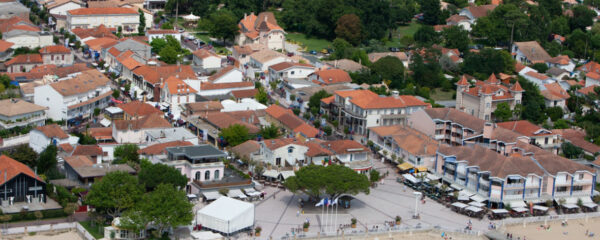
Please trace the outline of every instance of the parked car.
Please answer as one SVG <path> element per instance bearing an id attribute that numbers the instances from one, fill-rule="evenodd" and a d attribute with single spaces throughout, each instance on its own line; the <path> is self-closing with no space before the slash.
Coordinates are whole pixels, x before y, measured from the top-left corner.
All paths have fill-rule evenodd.
<path id="1" fill-rule="evenodd" d="M 318 53 L 314 50 L 312 50 L 308 52 L 311 53 L 309 54 L 315 55 Z"/>

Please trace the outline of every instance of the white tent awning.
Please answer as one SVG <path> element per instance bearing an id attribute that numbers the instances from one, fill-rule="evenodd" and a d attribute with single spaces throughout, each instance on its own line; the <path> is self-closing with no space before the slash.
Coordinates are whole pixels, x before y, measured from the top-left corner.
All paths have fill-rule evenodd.
<path id="1" fill-rule="evenodd" d="M 527 212 L 528 210 L 527 208 L 521 207 L 515 207 L 517 208 L 512 208 L 513 211 L 520 212 Z"/>
<path id="2" fill-rule="evenodd" d="M 533 209 L 541 211 L 547 211 L 548 209 L 548 207 L 538 205 L 534 205 L 533 208 Z"/>
<path id="3" fill-rule="evenodd" d="M 497 214 L 510 213 L 505 209 L 492 209 L 492 211 L 491 209 L 492 213 Z"/>
<path id="4" fill-rule="evenodd" d="M 486 201 L 487 200 L 483 197 L 479 195 L 476 194 L 472 196 L 471 195 L 470 199 L 476 202 L 480 202 L 479 203 Z"/>
<path id="5" fill-rule="evenodd" d="M 102 126 L 107 127 L 111 125 L 111 121 L 107 119 L 105 119 L 105 118 L 101 120 L 100 123 Z"/>
<path id="6" fill-rule="evenodd" d="M 402 176 L 408 181 L 409 181 L 414 184 L 419 183 L 420 181 L 410 174 L 403 174 Z"/>
<path id="7" fill-rule="evenodd" d="M 296 176 L 295 175 L 294 171 L 284 171 L 280 172 L 280 174 L 284 180 L 292 176 Z"/>
<path id="8" fill-rule="evenodd" d="M 562 206 L 568 209 L 572 209 L 579 208 L 577 205 L 571 204 L 563 204 Z"/>
<path id="9" fill-rule="evenodd" d="M 527 206 L 524 201 L 507 201 L 503 203 L 508 204 L 509 204 L 511 208 L 526 208 Z"/>
<path id="10" fill-rule="evenodd" d="M 261 174 L 264 176 L 271 178 L 277 178 L 278 174 L 279 173 L 275 170 L 266 170 Z"/>
<path id="11" fill-rule="evenodd" d="M 480 208 L 475 206 L 469 206 L 464 209 L 475 213 L 483 211 L 484 210 Z"/>
<path id="12" fill-rule="evenodd" d="M 449 186 L 452 188 L 458 190 L 462 190 L 463 188 L 463 187 L 453 183 Z"/>
<path id="13" fill-rule="evenodd" d="M 468 206 L 469 205 L 467 205 L 463 203 L 458 202 L 454 202 L 453 204 L 452 202 L 452 206 L 456 207 L 460 209 L 462 209 Z"/>
<path id="14" fill-rule="evenodd" d="M 598 206 L 597 204 L 593 203 L 583 203 L 582 206 L 589 208 L 594 208 Z"/>
<path id="15" fill-rule="evenodd" d="M 239 189 L 230 189 L 227 195 L 229 196 L 227 197 L 236 198 L 243 198 L 241 199 L 248 197 Z"/>
<path id="16" fill-rule="evenodd" d="M 202 192 L 202 194 L 206 199 L 207 200 L 215 200 L 221 197 L 222 197 L 222 195 L 216 191 L 204 191 L 206 192 Z"/>
<path id="17" fill-rule="evenodd" d="M 226 234 L 230 234 L 241 230 L 251 228 L 254 224 L 254 204 L 227 197 L 222 197 L 199 210 L 196 215 L 196 223 L 201 225 L 205 228 Z"/>
<path id="18" fill-rule="evenodd" d="M 477 207 L 484 207 L 485 205 L 485 204 L 475 201 L 473 201 L 469 203 L 469 205 Z"/>

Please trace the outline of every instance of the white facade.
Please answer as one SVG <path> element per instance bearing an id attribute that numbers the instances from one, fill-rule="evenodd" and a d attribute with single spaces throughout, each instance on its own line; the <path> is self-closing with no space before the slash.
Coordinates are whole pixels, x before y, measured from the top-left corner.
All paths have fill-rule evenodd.
<path id="1" fill-rule="evenodd" d="M 305 162 L 305 154 L 308 150 L 307 146 L 296 144 L 289 144 L 285 145 L 273 150 L 269 149 L 262 141 L 261 146 L 261 152 L 263 157 L 263 161 L 270 164 L 274 166 L 279 166 L 283 167 L 288 166 L 297 166 L 297 162 Z M 269 139 L 264 141 L 270 141 Z"/>
<path id="2" fill-rule="evenodd" d="M 66 3 L 49 9 L 49 13 L 53 15 L 61 15 L 63 16 L 67 15 L 67 11 L 68 11 L 81 8 L 83 7 L 81 5 L 74 2 L 68 2 Z"/>
<path id="3" fill-rule="evenodd" d="M 204 69 L 213 69 L 220 68 L 221 66 L 221 58 L 216 56 L 209 56 L 202 58 L 200 58 L 195 55 L 193 57 L 195 65 L 201 66 Z"/>
<path id="4" fill-rule="evenodd" d="M 96 15 L 98 14 L 90 15 L 72 15 L 67 12 L 67 29 L 73 29 L 78 27 L 86 29 L 91 28 L 95 28 L 100 25 L 104 25 L 109 28 L 117 28 L 121 25 L 123 33 L 137 33 L 139 24 L 139 17 L 138 13 L 133 14 L 114 14 Z"/>
<path id="5" fill-rule="evenodd" d="M 40 153 L 44 150 L 51 144 L 55 144 L 57 146 L 64 143 L 75 144 L 78 142 L 79 138 L 72 136 L 68 138 L 63 139 L 59 139 L 55 138 L 53 139 L 49 138 L 44 134 L 40 131 L 36 129 L 34 129 L 30 131 L 29 136 L 29 145 L 32 149 L 38 153 Z"/>
<path id="6" fill-rule="evenodd" d="M 68 120 L 80 116 L 87 117 L 91 115 L 95 108 L 105 108 L 110 101 L 112 91 L 109 82 L 105 85 L 87 92 L 81 93 L 75 95 L 65 96 L 62 95 L 49 85 L 39 86 L 34 89 L 34 103 L 38 105 L 48 107 L 48 118 L 55 120 Z"/>
<path id="7" fill-rule="evenodd" d="M 285 56 L 281 56 L 272 58 L 263 62 L 260 61 L 256 59 L 251 55 L 250 56 L 250 65 L 255 68 L 261 72 L 265 72 L 268 71 L 269 67 L 276 64 L 284 62 L 291 62 L 291 59 L 290 59 Z"/>
<path id="8" fill-rule="evenodd" d="M 254 89 L 254 86 L 252 85 L 253 86 L 241 87 L 226 88 L 218 89 L 204 90 L 200 89 L 200 92 L 199 90 L 198 95 L 203 96 L 210 96 L 221 95 L 225 95 L 231 92 L 231 91 L 240 90 L 247 90 Z"/>
<path id="9" fill-rule="evenodd" d="M 74 61 L 74 56 L 73 52 L 68 52 L 70 53 L 41 53 L 44 64 L 53 64 L 58 66 L 67 65 L 73 65 Z"/>
<path id="10" fill-rule="evenodd" d="M 269 70 L 269 81 L 272 81 L 284 79 L 306 79 L 311 73 L 315 72 L 314 68 L 310 67 L 296 66 L 294 66 L 289 68 L 281 70 L 282 71 L 277 71 L 271 68 Z"/>
<path id="11" fill-rule="evenodd" d="M 8 33 L 3 35 L 3 40 L 13 43 L 15 44 L 11 47 L 14 49 L 22 47 L 27 47 L 31 49 L 39 47 L 43 47 L 53 45 L 53 36 L 48 33 L 42 33 L 26 31 L 14 30 Z"/>
<path id="12" fill-rule="evenodd" d="M 161 128 L 135 129 L 124 129 L 120 130 L 116 129 L 116 127 L 114 123 L 113 125 L 113 129 L 112 134 L 114 140 L 119 143 L 135 143 L 139 144 L 142 143 L 146 143 L 147 131 L 156 130 L 165 130 L 169 128 Z"/>
<path id="13" fill-rule="evenodd" d="M 238 82 L 242 82 L 243 80 L 243 75 L 241 71 L 237 69 L 234 68 L 229 71 L 221 76 L 220 76 L 217 78 L 212 80 L 212 83 L 225 83 Z"/>
<path id="14" fill-rule="evenodd" d="M 175 94 L 170 93 L 168 88 L 166 87 L 161 89 L 161 101 L 164 102 L 168 103 L 171 107 L 172 108 L 176 107 L 182 104 L 191 103 L 195 102 L 196 95 L 195 92 L 187 92 L 173 93 Z"/>

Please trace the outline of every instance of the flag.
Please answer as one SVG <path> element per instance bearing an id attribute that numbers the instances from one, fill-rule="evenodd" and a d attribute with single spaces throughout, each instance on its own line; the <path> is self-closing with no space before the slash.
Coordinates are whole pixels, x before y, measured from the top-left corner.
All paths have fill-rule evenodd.
<path id="1" fill-rule="evenodd" d="M 321 206 L 329 204 L 328 203 L 328 199 L 326 198 L 324 198 L 320 200 L 315 206 L 317 207 Z"/>
<path id="2" fill-rule="evenodd" d="M 337 198 L 333 200 L 331 204 L 332 205 L 337 205 L 338 203 L 338 199 L 340 198 Z"/>

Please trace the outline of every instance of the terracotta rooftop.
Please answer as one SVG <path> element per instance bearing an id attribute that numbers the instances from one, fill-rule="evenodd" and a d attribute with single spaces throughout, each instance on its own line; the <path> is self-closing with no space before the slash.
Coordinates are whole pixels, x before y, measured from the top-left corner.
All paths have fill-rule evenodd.
<path id="1" fill-rule="evenodd" d="M 0 40 L 0 52 L 4 52 L 11 48 L 14 44 L 14 43 L 2 40 Z"/>
<path id="2" fill-rule="evenodd" d="M 477 19 L 478 18 L 485 17 L 497 7 L 497 5 L 489 4 L 488 5 L 472 6 L 467 7 L 464 9 L 466 9 L 470 12 L 473 17 Z"/>
<path id="3" fill-rule="evenodd" d="M 215 126 L 219 129 L 227 128 L 231 126 L 236 124 L 244 126 L 248 129 L 249 133 L 256 134 L 261 130 L 258 126 L 260 121 L 252 117 L 247 118 L 237 117 L 234 112 L 210 112 L 204 115 L 200 113 L 200 117 L 209 123 Z"/>
<path id="4" fill-rule="evenodd" d="M 549 77 L 545 75 L 532 71 L 530 71 L 525 74 L 527 75 L 534 78 L 542 80 L 546 80 L 550 78 Z"/>
<path id="5" fill-rule="evenodd" d="M 16 64 L 39 64 L 44 63 L 40 54 L 22 54 L 24 55 L 19 55 L 14 57 L 6 62 L 5 63 L 6 66 L 10 66 Z"/>
<path id="6" fill-rule="evenodd" d="M 31 103 L 21 99 L 6 99 L 4 100 L 0 100 L 0 116 L 11 117 L 31 113 L 47 110 L 48 108 Z"/>
<path id="7" fill-rule="evenodd" d="M 145 65 L 137 68 L 132 72 L 138 76 L 142 76 L 144 80 L 151 84 L 160 83 L 161 78 L 164 82 L 168 77 L 175 76 L 181 79 L 196 79 L 196 76 L 191 66 L 189 65 L 182 65 L 178 66 L 176 65 L 154 66 Z"/>
<path id="8" fill-rule="evenodd" d="M 98 128 L 90 128 L 88 129 L 88 133 L 89 135 L 97 140 L 108 140 L 112 139 L 112 127 L 100 127 Z"/>
<path id="9" fill-rule="evenodd" d="M 238 25 L 240 29 L 240 32 L 252 39 L 254 39 L 258 36 L 260 32 L 269 32 L 275 30 L 283 31 L 283 29 L 277 24 L 277 20 L 272 12 L 262 12 L 257 16 L 252 13 L 249 15 L 245 15 L 240 21 Z"/>
<path id="10" fill-rule="evenodd" d="M 84 39 L 89 37 L 100 38 L 107 38 L 118 39 L 117 36 L 112 33 L 112 32 L 116 32 L 117 28 L 108 28 L 104 25 L 102 24 L 95 28 L 75 28 L 70 30 L 73 34 L 77 35 L 80 39 Z"/>
<path id="11" fill-rule="evenodd" d="M 544 97 L 545 98 L 549 100 L 565 100 L 571 97 L 570 96 L 562 87 L 561 87 L 559 83 L 555 82 L 554 83 L 548 84 L 544 84 L 545 90 L 540 91 L 540 92 Z"/>
<path id="12" fill-rule="evenodd" d="M 206 101 L 202 102 L 197 102 L 189 103 L 185 104 L 185 108 L 195 113 L 202 113 L 205 111 L 219 111 L 223 108 L 222 104 L 218 101 Z"/>
<path id="13" fill-rule="evenodd" d="M 257 62 L 264 63 L 273 59 L 280 57 L 287 59 L 287 56 L 279 52 L 273 50 L 267 49 L 263 49 L 250 54 L 249 56 L 257 61 Z"/>
<path id="14" fill-rule="evenodd" d="M 327 141 L 322 143 L 322 145 L 330 150 L 334 153 L 338 155 L 356 153 L 369 152 L 368 148 L 364 146 L 358 142 L 354 140 L 350 140 L 344 139 L 346 140 L 341 140 Z"/>
<path id="15" fill-rule="evenodd" d="M 179 32 L 175 30 L 169 29 L 151 29 L 146 31 L 148 32 L 146 33 L 151 34 L 179 34 Z"/>
<path id="16" fill-rule="evenodd" d="M 205 49 L 199 49 L 195 51 L 194 50 L 193 55 L 201 59 L 205 59 L 209 57 L 213 57 L 220 58 L 218 55 L 212 52 Z"/>
<path id="17" fill-rule="evenodd" d="M 75 148 L 74 153 L 73 151 L 72 156 L 82 155 L 87 156 L 102 156 L 103 154 L 102 148 L 101 148 L 97 145 L 77 145 Z"/>
<path id="18" fill-rule="evenodd" d="M 48 125 L 36 127 L 36 131 L 37 130 L 41 132 L 48 138 L 52 138 L 65 139 L 69 137 L 66 132 L 62 130 L 60 126 L 56 124 L 50 124 L 52 125 Z"/>
<path id="19" fill-rule="evenodd" d="M 49 85 L 56 90 L 60 94 L 64 96 L 69 96 L 88 92 L 96 89 L 102 86 L 106 86 L 110 81 L 107 77 L 95 69 L 91 69 L 82 72 L 72 78 L 53 83 Z"/>
<path id="20" fill-rule="evenodd" d="M 350 97 L 350 102 L 354 104 L 363 109 L 376 109 L 397 108 L 401 108 L 417 106 L 428 106 L 430 105 L 422 101 L 413 96 L 407 95 L 402 95 L 397 97 L 391 96 L 384 97 L 376 94 L 369 90 L 343 90 L 339 91 L 335 91 L 335 95 L 338 95 L 343 98 Z"/>
<path id="21" fill-rule="evenodd" d="M 548 59 L 547 62 L 550 63 L 562 65 L 568 65 L 570 63 L 570 59 L 568 55 L 560 55 L 553 58 Z"/>
<path id="22" fill-rule="evenodd" d="M 282 63 L 275 64 L 270 66 L 269 68 L 274 70 L 276 71 L 280 71 L 295 67 L 313 68 L 315 67 L 310 64 L 299 63 L 289 62 L 280 62 Z"/>
<path id="23" fill-rule="evenodd" d="M 518 48 L 518 50 L 522 52 L 527 58 L 530 62 L 535 63 L 543 63 L 550 59 L 551 59 L 551 57 L 540 45 L 537 41 L 529 41 L 527 42 L 514 42 L 514 43 Z"/>
<path id="24" fill-rule="evenodd" d="M 600 74 L 600 64 L 596 62 L 592 61 L 591 61 L 577 68 L 577 70 L 588 73 L 590 72 L 594 72 Z"/>
<path id="25" fill-rule="evenodd" d="M 248 98 L 254 98 L 258 92 L 258 89 L 249 89 L 245 90 L 239 90 L 231 91 L 231 95 L 235 98 L 237 99 Z"/>
<path id="26" fill-rule="evenodd" d="M 150 114 L 150 115 L 134 120 L 117 120 L 113 122 L 115 129 L 125 131 L 129 129 L 134 130 L 148 129 L 157 128 L 169 128 L 173 126 L 170 123 L 162 117 L 162 114 Z"/>
<path id="27" fill-rule="evenodd" d="M 260 151 L 260 145 L 257 141 L 253 140 L 249 140 L 236 146 L 232 148 L 231 147 L 231 152 L 235 153 L 237 155 L 235 156 L 245 157 L 249 159 L 251 154 Z"/>
<path id="28" fill-rule="evenodd" d="M 133 116 L 141 117 L 148 116 L 154 114 L 162 114 L 162 111 L 151 105 L 140 101 L 132 101 L 130 102 L 117 105 L 117 107 L 122 109 L 124 113 L 125 113 L 130 116 L 135 117 Z"/>
<path id="29" fill-rule="evenodd" d="M 50 46 L 47 46 L 40 49 L 39 52 L 41 54 L 48 54 L 67 53 L 71 53 L 71 50 L 62 45 L 54 45 Z"/>
<path id="30" fill-rule="evenodd" d="M 591 153 L 595 153 L 600 152 L 600 146 L 588 141 L 585 139 L 586 135 L 584 131 L 572 129 L 553 129 L 552 131 L 553 133 L 561 135 L 563 139 L 565 139 L 569 142 L 570 142 L 574 145 L 581 148 L 585 151 Z"/>
<path id="31" fill-rule="evenodd" d="M 288 113 L 292 113 L 293 115 L 293 111 L 289 109 L 284 108 L 281 106 L 276 104 L 272 104 L 265 110 L 267 114 L 271 115 L 272 117 L 277 118 L 283 115 Z"/>
<path id="32" fill-rule="evenodd" d="M 67 11 L 69 15 L 130 15 L 134 14 L 137 15 L 138 13 L 135 9 L 131 8 L 78 8 L 80 9 L 76 9 Z"/>
<path id="33" fill-rule="evenodd" d="M 554 134 L 551 131 L 538 126 L 526 120 L 522 120 L 518 121 L 512 121 L 497 123 L 497 126 L 500 127 L 514 131 L 525 136 L 533 137 L 538 136 L 550 135 Z"/>
<path id="34" fill-rule="evenodd" d="M 119 41 L 115 39 L 110 37 L 99 37 L 101 38 L 97 38 L 89 40 L 84 42 L 89 48 L 96 51 L 100 51 L 102 50 L 104 46 L 116 44 Z"/>
<path id="35" fill-rule="evenodd" d="M 161 86 L 161 88 L 168 88 L 169 93 L 173 95 L 183 95 L 192 93 L 196 93 L 197 91 L 189 86 L 189 85 L 182 80 L 174 76 L 170 76 L 172 77 L 167 78 Z"/>
<path id="36" fill-rule="evenodd" d="M 193 144 L 187 141 L 174 141 L 170 142 L 155 144 L 139 150 L 138 152 L 139 154 L 148 155 L 153 155 L 166 154 L 165 148 L 171 147 L 192 146 Z"/>
<path id="37" fill-rule="evenodd" d="M 86 155 L 76 155 L 74 156 L 69 156 L 64 158 L 65 162 L 70 166 L 73 168 L 76 168 L 84 166 L 91 166 L 95 164 L 95 163 L 91 158 Z"/>
<path id="38" fill-rule="evenodd" d="M 594 89 L 599 86 L 591 85 L 590 86 L 582 88 L 577 90 L 578 93 L 585 95 L 587 95 L 591 93 L 594 93 L 595 91 Z"/>
<path id="39" fill-rule="evenodd" d="M 366 67 L 360 63 L 354 61 L 349 59 L 338 59 L 340 60 L 324 61 L 322 62 L 325 63 L 339 70 L 341 70 L 349 72 L 356 72 L 361 70 L 366 69 Z"/>
<path id="40" fill-rule="evenodd" d="M 239 82 L 219 83 L 212 83 L 208 82 L 204 83 L 201 83 L 200 91 L 205 90 L 229 89 L 241 88 L 254 87 L 254 83 L 247 81 L 249 82 Z"/>
<path id="41" fill-rule="evenodd" d="M 485 121 L 466 113 L 456 109 L 452 108 L 429 108 L 424 110 L 430 118 L 435 119 L 443 120 L 444 121 L 448 121 L 462 125 L 462 126 L 473 130 L 480 133 L 483 132 L 483 128 L 485 123 Z"/>
<path id="42" fill-rule="evenodd" d="M 0 177 L 0 185 L 2 185 L 20 174 L 24 174 L 29 176 L 40 181 L 45 182 L 41 178 L 34 173 L 28 166 L 5 155 L 0 155 L 0 170 L 3 176 L 6 172 L 6 177 Z"/>

